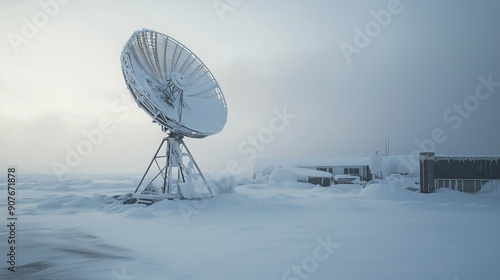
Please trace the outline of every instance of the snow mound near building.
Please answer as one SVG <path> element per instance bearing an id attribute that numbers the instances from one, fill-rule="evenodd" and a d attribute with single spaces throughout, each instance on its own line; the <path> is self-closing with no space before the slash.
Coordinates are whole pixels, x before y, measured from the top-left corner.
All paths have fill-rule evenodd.
<path id="1" fill-rule="evenodd" d="M 264 172 L 262 176 L 255 180 L 262 183 L 267 181 L 270 182 L 296 182 L 298 181 L 307 182 L 308 178 L 330 178 L 334 176 L 331 173 L 308 168 L 303 168 L 296 166 L 290 166 L 286 167 L 278 167 L 274 168 L 270 171 Z"/>
<path id="2" fill-rule="evenodd" d="M 410 191 L 402 188 L 387 184 L 381 183 L 372 183 L 374 184 L 369 184 L 361 191 L 360 196 L 368 198 L 383 199 L 399 199 L 403 200 L 408 199 L 410 195 Z"/>

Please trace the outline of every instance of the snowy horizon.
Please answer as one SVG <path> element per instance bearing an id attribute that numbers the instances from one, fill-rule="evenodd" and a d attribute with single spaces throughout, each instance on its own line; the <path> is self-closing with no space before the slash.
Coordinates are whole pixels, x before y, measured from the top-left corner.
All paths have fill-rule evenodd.
<path id="1" fill-rule="evenodd" d="M 291 181 L 279 174 L 269 177 L 239 180 L 233 193 L 221 193 L 210 199 L 198 201 L 188 200 L 164 200 L 149 206 L 133 204 L 124 205 L 125 195 L 133 190 L 140 178 L 129 176 L 73 176 L 62 182 L 51 176 L 17 174 L 22 179 L 17 186 L 16 272 L 7 271 L 9 264 L 3 261 L 0 267 L 0 278 L 5 279 L 113 279 L 176 279 L 194 280 L 201 279 L 338 279 L 494 279 L 500 272 L 497 262 L 499 255 L 500 190 L 472 195 L 442 188 L 433 194 L 422 194 L 405 188 L 414 185 L 416 178 L 396 177 L 391 181 L 370 184 L 364 188 L 360 185 L 339 185 L 324 187 Z M 3 230 L 0 234 L 2 252 L 8 252 L 7 233 Z M 0 207 L 6 209 L 6 200 L 0 202 Z"/>
<path id="2" fill-rule="evenodd" d="M 390 154 L 409 155 L 418 150 L 435 150 L 438 154 L 479 155 L 500 154 L 500 132 L 493 128 L 500 117 L 498 90 L 500 54 L 500 41 L 495 34 L 500 21 L 495 12 L 500 8 L 496 1 L 457 3 L 451 0 L 434 3 L 390 0 L 351 2 L 301 1 L 181 1 L 150 1 L 146 3 L 45 0 L 38 2 L 0 4 L 1 59 L 4 65 L 0 71 L 0 128 L 4 131 L 0 140 L 0 166 L 18 165 L 22 170 L 52 172 L 57 162 L 76 172 L 142 172 L 165 134 L 135 103 L 126 87 L 120 67 L 120 53 L 133 31 L 149 28 L 171 36 L 191 49 L 213 73 L 225 96 L 228 107 L 228 121 L 221 133 L 202 139 L 184 139 L 202 170 L 209 172 L 236 170 L 240 173 L 250 173 L 257 158 L 292 157 L 348 157 L 385 151 L 384 140 L 390 138 Z M 72 163 L 66 159 L 79 149 L 81 160 Z"/>

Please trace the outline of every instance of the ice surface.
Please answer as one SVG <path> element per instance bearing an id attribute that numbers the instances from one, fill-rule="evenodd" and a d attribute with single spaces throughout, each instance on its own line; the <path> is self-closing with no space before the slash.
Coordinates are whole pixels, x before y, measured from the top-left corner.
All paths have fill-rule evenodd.
<path id="1" fill-rule="evenodd" d="M 442 189 L 433 194 L 423 194 L 405 189 L 419 180 L 398 175 L 363 187 L 358 185 L 337 185 L 325 187 L 290 181 L 257 183 L 250 179 L 239 181 L 247 183 L 237 186 L 232 193 L 217 194 L 213 199 L 197 200 L 164 200 L 147 207 L 142 205 L 123 205 L 124 194 L 132 192 L 140 178 L 129 176 L 80 176 L 60 182 L 50 176 L 24 175 L 18 186 L 17 270 L 15 274 L 7 270 L 7 263 L 2 261 L 0 267 L 0 279 L 239 279 L 303 279 L 290 271 L 294 265 L 309 279 L 496 279 L 500 273 L 500 193 L 473 195 Z M 6 252 L 6 230 L 1 230 L 0 235 L 2 252 Z M 0 209 L 6 209 L 6 200 L 0 200 Z M 228 180 L 226 184 L 234 186 L 234 181 Z M 331 241 L 331 247 L 323 247 Z"/>

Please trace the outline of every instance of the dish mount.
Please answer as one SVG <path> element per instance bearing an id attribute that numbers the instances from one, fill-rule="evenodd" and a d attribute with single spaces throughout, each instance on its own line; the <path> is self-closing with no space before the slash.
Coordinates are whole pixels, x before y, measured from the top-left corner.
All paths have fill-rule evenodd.
<path id="1" fill-rule="evenodd" d="M 162 141 L 135 191 L 138 203 L 149 204 L 165 198 L 172 199 L 199 199 L 214 194 L 182 138 L 202 138 L 221 132 L 227 120 L 227 106 L 221 90 L 213 75 L 197 56 L 186 47 L 171 37 L 151 30 L 144 29 L 134 33 L 125 45 L 121 55 L 122 70 L 128 89 L 136 102 L 167 135 Z M 150 171 L 153 164 L 159 169 L 156 173 Z"/>

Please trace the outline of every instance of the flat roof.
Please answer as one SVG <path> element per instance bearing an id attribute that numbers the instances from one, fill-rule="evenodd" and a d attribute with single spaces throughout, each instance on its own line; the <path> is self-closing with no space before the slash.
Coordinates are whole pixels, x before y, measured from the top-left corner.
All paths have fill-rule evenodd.
<path id="1" fill-rule="evenodd" d="M 362 157 L 346 157 L 324 158 L 263 158 L 257 160 L 254 166 L 254 170 L 262 170 L 269 167 L 275 167 L 279 166 L 286 167 L 315 167 L 350 166 L 369 166 L 369 157 L 364 156 Z"/>

